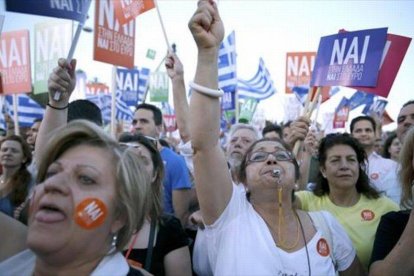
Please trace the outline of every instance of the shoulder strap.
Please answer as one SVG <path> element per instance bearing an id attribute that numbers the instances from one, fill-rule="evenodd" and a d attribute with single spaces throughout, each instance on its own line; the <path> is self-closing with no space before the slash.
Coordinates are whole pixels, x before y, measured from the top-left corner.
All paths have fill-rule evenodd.
<path id="1" fill-rule="evenodd" d="M 144 269 L 148 271 L 150 271 L 151 263 L 152 259 L 152 255 L 154 243 L 155 233 L 156 231 L 157 221 L 156 219 L 152 219 L 151 222 L 150 234 L 147 248 L 147 252 L 146 256 Z"/>
<path id="2" fill-rule="evenodd" d="M 332 234 L 330 228 L 327 223 L 325 218 L 321 212 L 310 212 L 308 213 L 312 219 L 315 226 L 319 228 L 322 232 L 322 236 L 326 239 L 330 249 L 330 256 L 334 265 L 335 269 L 336 271 L 337 269 L 337 263 L 335 257 L 334 259 L 333 250 L 334 250 L 333 245 L 333 241 Z"/>

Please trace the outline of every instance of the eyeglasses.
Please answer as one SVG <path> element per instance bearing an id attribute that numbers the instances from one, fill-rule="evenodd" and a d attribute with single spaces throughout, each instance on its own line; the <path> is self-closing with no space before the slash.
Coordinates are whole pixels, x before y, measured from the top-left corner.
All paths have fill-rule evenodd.
<path id="1" fill-rule="evenodd" d="M 249 162 L 261 162 L 267 160 L 267 159 L 269 155 L 273 155 L 277 161 L 291 161 L 294 159 L 293 158 L 290 152 L 281 150 L 277 150 L 279 151 L 271 152 L 269 152 L 259 151 L 251 153 L 248 159 Z"/>

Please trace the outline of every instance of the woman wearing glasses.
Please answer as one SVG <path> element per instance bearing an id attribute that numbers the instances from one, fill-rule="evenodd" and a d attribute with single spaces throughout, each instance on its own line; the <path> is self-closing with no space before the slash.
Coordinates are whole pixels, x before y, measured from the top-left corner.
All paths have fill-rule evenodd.
<path id="1" fill-rule="evenodd" d="M 246 192 L 236 189 L 227 166 L 225 157 L 219 143 L 220 107 L 220 93 L 217 89 L 217 58 L 218 50 L 224 34 L 224 29 L 215 2 L 208 0 L 200 0 L 198 4 L 198 9 L 188 24 L 198 48 L 198 60 L 194 82 L 190 84 L 193 90 L 190 107 L 190 125 L 194 155 L 195 180 L 199 202 L 209 240 L 207 251 L 214 275 L 335 275 L 335 270 L 330 254 L 332 252 L 341 274 L 359 275 L 360 266 L 349 239 L 338 223 L 327 213 L 322 214 L 335 236 L 333 247 L 329 247 L 320 230 L 315 228 L 307 212 L 294 210 L 292 196 L 299 173 L 298 165 L 285 143 L 280 140 L 262 139 L 254 143 L 247 151 L 241 164 L 240 179 L 246 188 Z"/>
<path id="2" fill-rule="evenodd" d="M 365 152 L 357 140 L 352 137 L 348 134 L 330 134 L 321 140 L 318 153 L 320 168 L 315 189 L 311 192 L 302 191 L 297 193 L 298 204 L 303 210 L 310 211 L 327 210 L 341 223 L 351 239 L 356 250 L 358 257 L 367 270 L 370 258 L 376 230 L 380 219 L 383 214 L 393 211 L 398 210 L 398 206 L 386 197 L 380 197 L 377 191 L 369 185 L 369 179 L 365 171 L 365 163 L 366 157 Z"/>

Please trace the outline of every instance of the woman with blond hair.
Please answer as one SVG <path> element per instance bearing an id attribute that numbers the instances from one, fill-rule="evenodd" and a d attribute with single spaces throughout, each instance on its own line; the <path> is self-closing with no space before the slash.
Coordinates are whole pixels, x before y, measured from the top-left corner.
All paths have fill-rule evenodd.
<path id="1" fill-rule="evenodd" d="M 414 264 L 412 261 L 412 251 L 414 247 L 414 212 L 412 211 L 413 197 L 414 171 L 414 128 L 411 128 L 405 137 L 400 156 L 401 168 L 399 172 L 399 176 L 402 187 L 402 195 L 401 206 L 407 209 L 396 212 L 390 212 L 382 216 L 377 230 L 371 260 L 370 275 L 414 275 Z"/>
<path id="2" fill-rule="evenodd" d="M 120 252 L 125 247 L 134 231 L 142 226 L 147 208 L 146 196 L 149 189 L 149 178 L 139 157 L 135 154 L 122 148 L 118 143 L 97 126 L 85 121 L 74 121 L 53 133 L 45 148 L 45 153 L 40 160 L 37 181 L 29 206 L 29 222 L 27 234 L 28 249 L 0 263 L 0 271 L 13 275 L 142 275 L 139 271 L 129 267 L 127 262 Z"/>

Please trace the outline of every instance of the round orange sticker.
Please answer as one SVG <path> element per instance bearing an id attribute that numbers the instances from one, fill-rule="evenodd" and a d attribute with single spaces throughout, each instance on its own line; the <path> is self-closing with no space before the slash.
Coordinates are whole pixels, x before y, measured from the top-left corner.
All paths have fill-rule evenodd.
<path id="1" fill-rule="evenodd" d="M 324 238 L 321 238 L 317 243 L 317 251 L 320 255 L 324 257 L 329 256 L 330 252 L 330 250 L 329 246 L 327 242 Z"/>
<path id="2" fill-rule="evenodd" d="M 366 209 L 361 211 L 361 216 L 364 221 L 370 221 L 374 219 L 375 217 L 375 213 L 372 211 Z"/>
<path id="3" fill-rule="evenodd" d="M 379 174 L 377 173 L 372 173 L 370 176 L 371 179 L 376 180 L 379 178 Z"/>
<path id="4" fill-rule="evenodd" d="M 86 198 L 77 205 L 75 210 L 74 219 L 77 224 L 81 227 L 89 230 L 97 227 L 103 224 L 107 216 L 107 209 L 104 203 L 100 200 L 96 198 Z"/>

